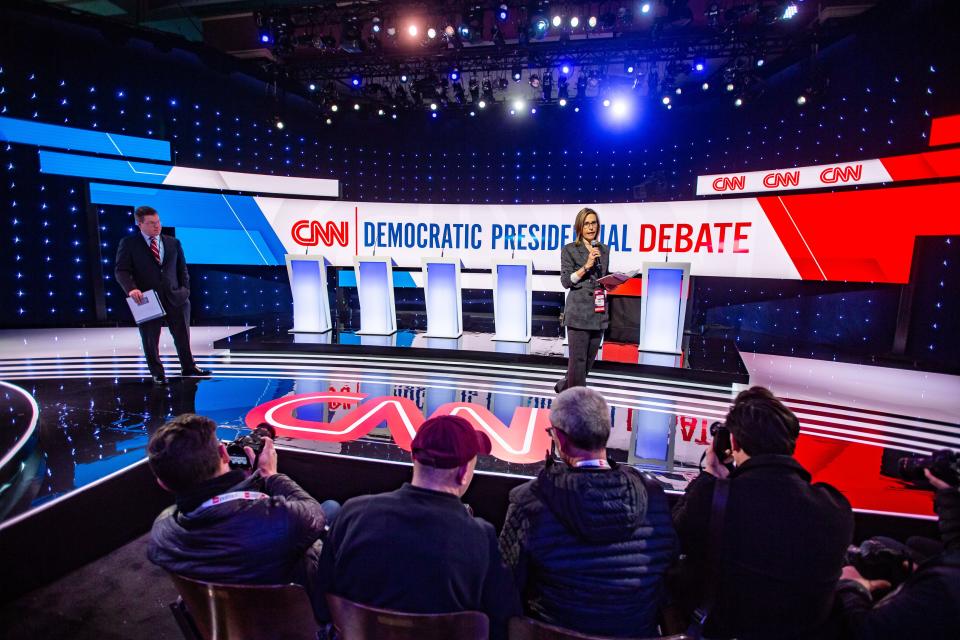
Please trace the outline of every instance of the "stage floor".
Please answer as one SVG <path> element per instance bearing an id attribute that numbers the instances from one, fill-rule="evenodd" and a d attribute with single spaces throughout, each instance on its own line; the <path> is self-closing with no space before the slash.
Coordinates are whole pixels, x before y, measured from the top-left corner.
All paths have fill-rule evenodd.
<path id="1" fill-rule="evenodd" d="M 544 431 L 555 381 L 564 373 L 558 353 L 555 363 L 497 361 L 467 354 L 396 352 L 357 349 L 314 352 L 232 351 L 215 347 L 247 327 L 194 327 L 191 335 L 198 362 L 215 373 L 211 379 L 179 379 L 170 336 L 164 331 L 161 348 L 172 383 L 167 387 L 153 386 L 146 375 L 136 328 L 59 330 L 0 331 L 0 396 L 5 404 L 0 421 L 0 458 L 5 464 L 17 458 L 19 470 L 0 495 L 0 520 L 11 520 L 142 461 L 148 436 L 172 414 L 195 412 L 211 416 L 221 425 L 220 438 L 228 440 L 265 418 L 282 425 L 280 447 L 315 451 L 319 454 L 403 464 L 410 455 L 395 443 L 410 437 L 423 417 L 439 412 L 462 414 L 494 437 L 495 455 L 478 464 L 478 473 L 528 477 L 535 473 L 548 445 Z M 923 451 L 960 445 L 960 377 L 757 354 L 742 354 L 752 384 L 768 385 L 799 415 L 803 431 L 796 455 L 817 480 L 835 484 L 859 510 L 931 518 L 931 495 L 880 473 L 885 451 Z M 631 374 L 599 367 L 588 381 L 606 397 L 612 409 L 611 455 L 624 461 L 638 440 L 667 438 L 673 470 L 654 464 L 653 473 L 671 490 L 681 490 L 694 474 L 710 422 L 721 419 L 739 386 L 649 374 L 639 367 Z"/>

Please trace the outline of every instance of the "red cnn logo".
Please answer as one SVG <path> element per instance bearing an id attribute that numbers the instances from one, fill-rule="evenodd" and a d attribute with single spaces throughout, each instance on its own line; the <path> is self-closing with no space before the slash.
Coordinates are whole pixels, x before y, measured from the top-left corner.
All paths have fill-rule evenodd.
<path id="1" fill-rule="evenodd" d="M 349 243 L 349 223 L 344 221 L 338 224 L 328 220 L 323 226 L 318 220 L 299 220 L 294 223 L 291 230 L 291 234 L 294 241 L 301 246 L 316 246 L 320 244 L 329 247 L 336 243 L 343 247 L 347 247 Z"/>
<path id="2" fill-rule="evenodd" d="M 829 167 L 823 170 L 820 174 L 820 181 L 826 184 L 833 184 L 839 182 L 860 181 L 862 174 L 862 165 L 858 164 L 853 166 L 839 167 Z"/>
<path id="3" fill-rule="evenodd" d="M 728 191 L 743 190 L 745 187 L 745 176 L 741 175 L 742 176 L 726 177 L 720 177 L 715 179 L 712 184 L 713 190 L 719 192 Z"/>
<path id="4" fill-rule="evenodd" d="M 800 170 L 795 171 L 775 172 L 764 175 L 763 181 L 764 187 L 771 188 L 794 186 L 799 186 Z"/>

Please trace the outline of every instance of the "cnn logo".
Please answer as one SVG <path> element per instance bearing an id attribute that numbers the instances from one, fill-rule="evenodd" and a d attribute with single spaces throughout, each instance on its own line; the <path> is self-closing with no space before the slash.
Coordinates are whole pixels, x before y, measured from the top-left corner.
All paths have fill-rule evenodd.
<path id="1" fill-rule="evenodd" d="M 308 247 L 322 245 L 330 247 L 336 243 L 346 248 L 349 244 L 349 223 L 345 221 L 338 223 L 327 221 L 323 223 L 316 220 L 299 220 L 294 223 L 291 230 L 292 239 L 299 245 Z"/>

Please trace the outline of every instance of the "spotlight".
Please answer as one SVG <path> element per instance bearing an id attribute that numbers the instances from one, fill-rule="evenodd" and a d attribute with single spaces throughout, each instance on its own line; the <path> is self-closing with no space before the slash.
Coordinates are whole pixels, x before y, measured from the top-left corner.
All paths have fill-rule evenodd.
<path id="1" fill-rule="evenodd" d="M 315 83 L 311 82 L 310 84 L 309 82 L 308 88 L 310 92 L 316 91 L 317 87 L 317 86 Z"/>
<path id="2" fill-rule="evenodd" d="M 372 20 L 372 24 L 371 29 L 373 33 L 377 34 L 381 32 L 381 21 L 379 17 L 374 17 Z"/>
<path id="3" fill-rule="evenodd" d="M 510 109 L 509 113 L 511 114 L 509 115 L 516 115 L 516 111 L 514 109 Z"/>
<path id="4" fill-rule="evenodd" d="M 671 98 L 668 96 L 663 96 L 661 101 L 663 105 L 669 105 L 671 102 Z"/>
<path id="5" fill-rule="evenodd" d="M 574 110 L 575 113 L 579 113 L 580 109 L 579 107 L 575 107 Z"/>
<path id="6" fill-rule="evenodd" d="M 736 86 L 732 83 L 727 83 L 726 87 L 725 87 L 727 92 L 731 92 L 734 91 L 735 87 Z"/>
<path id="7" fill-rule="evenodd" d="M 378 109 L 378 114 L 379 116 L 383 116 L 385 115 L 385 111 L 382 109 Z"/>
<path id="8" fill-rule="evenodd" d="M 470 116 L 473 117 L 476 115 L 476 112 L 472 110 L 469 113 Z"/>
<path id="9" fill-rule="evenodd" d="M 756 65 L 759 69 L 759 67 L 763 67 L 765 63 L 765 59 L 762 57 L 758 57 L 755 62 Z"/>
<path id="10" fill-rule="evenodd" d="M 681 87 L 677 87 L 675 90 L 675 92 L 677 95 L 681 95 L 682 93 L 682 89 Z"/>
<path id="11" fill-rule="evenodd" d="M 361 86 L 362 82 L 362 78 L 359 76 L 352 76 L 350 80 L 350 83 L 352 87 L 356 88 Z"/>
<path id="12" fill-rule="evenodd" d="M 435 111 L 439 108 L 438 107 L 437 103 L 433 102 L 431 102 L 430 105 L 430 109 L 431 111 Z"/>
<path id="13" fill-rule="evenodd" d="M 568 63 L 562 63 L 560 66 L 560 72 L 565 75 L 568 76 L 570 75 L 572 69 L 572 65 Z"/>
<path id="14" fill-rule="evenodd" d="M 602 102 L 603 107 L 608 108 L 611 106 L 611 100 L 609 99 L 604 99 Z"/>
<path id="15" fill-rule="evenodd" d="M 701 61 L 696 61 L 694 65 L 694 70 L 697 72 L 703 72 L 705 68 L 705 63 Z"/>
<path id="16" fill-rule="evenodd" d="M 622 118 L 626 116 L 629 110 L 629 106 L 626 100 L 621 99 L 617 99 L 612 102 L 611 111 L 612 115 L 617 118 Z"/>
<path id="17" fill-rule="evenodd" d="M 559 106 L 561 107 L 565 107 L 567 104 L 567 99 L 565 98 L 560 98 L 558 102 Z"/>
<path id="18" fill-rule="evenodd" d="M 397 115 L 396 113 L 392 113 L 391 116 L 392 119 L 396 120 L 398 116 Z"/>
<path id="19" fill-rule="evenodd" d="M 478 108 L 480 109 L 484 109 L 487 105 L 485 101 L 484 100 L 480 100 L 477 104 Z"/>
<path id="20" fill-rule="evenodd" d="M 360 110 L 360 104 L 358 103 L 354 103 L 353 108 L 356 111 Z"/>
<path id="21" fill-rule="evenodd" d="M 431 113 L 431 115 L 433 118 L 437 118 L 438 116 L 439 115 L 435 112 Z"/>
<path id="22" fill-rule="evenodd" d="M 401 74 L 399 78 L 400 82 L 404 84 L 408 82 L 409 78 L 407 74 Z"/>
<path id="23" fill-rule="evenodd" d="M 437 34 L 437 32 L 435 28 L 431 27 L 427 29 L 427 37 L 432 40 L 436 38 Z"/>
<path id="24" fill-rule="evenodd" d="M 518 99 L 513 102 L 513 109 L 518 112 L 524 111 L 526 105 L 525 101 L 521 99 Z"/>
<path id="25" fill-rule="evenodd" d="M 591 29 L 596 28 L 597 24 L 598 21 L 596 16 L 590 16 L 588 19 L 588 25 Z"/>
<path id="26" fill-rule="evenodd" d="M 272 40 L 271 34 L 269 29 L 261 29 L 259 33 L 259 42 L 262 44 L 270 44 Z"/>
<path id="27" fill-rule="evenodd" d="M 512 70 L 512 77 L 515 82 L 519 82 L 522 76 L 522 71 L 521 66 L 515 65 Z"/>
<path id="28" fill-rule="evenodd" d="M 537 111 L 536 107 L 532 107 L 530 111 L 531 114 L 536 114 L 537 112 Z"/>
<path id="29" fill-rule="evenodd" d="M 624 69 L 625 73 L 632 75 L 636 70 L 636 63 L 632 60 L 627 60 L 624 64 Z"/>
<path id="30" fill-rule="evenodd" d="M 275 127 L 279 130 L 283 130 L 285 126 L 284 122 L 278 117 L 275 121 Z"/>
<path id="31" fill-rule="evenodd" d="M 651 3 L 649 2 L 644 2 L 641 6 L 641 13 L 646 14 L 650 13 L 651 7 Z"/>
<path id="32" fill-rule="evenodd" d="M 704 92 L 705 91 L 709 90 L 710 86 L 708 82 L 704 82 L 701 86 L 701 88 Z"/>
<path id="33" fill-rule="evenodd" d="M 506 4 L 501 4 L 498 9 L 496 16 L 499 21 L 504 22 L 508 19 L 509 13 L 508 8 Z"/>
<path id="34" fill-rule="evenodd" d="M 416 37 L 418 33 L 418 28 L 416 25 L 410 24 L 412 25 L 409 25 L 407 30 L 409 35 L 412 37 Z"/>
<path id="35" fill-rule="evenodd" d="M 789 20 L 796 16 L 799 10 L 796 4 L 792 2 L 785 5 L 782 15 L 782 20 Z"/>
<path id="36" fill-rule="evenodd" d="M 337 112 L 338 110 L 338 105 L 334 103 L 330 105 L 330 110 L 333 112 Z"/>
<path id="37" fill-rule="evenodd" d="M 535 29 L 541 38 L 543 34 L 547 29 L 549 24 L 545 18 L 539 18 L 534 22 Z"/>
<path id="38" fill-rule="evenodd" d="M 459 33 L 462 38 L 466 39 L 470 38 L 471 31 L 469 26 L 465 25 L 461 25 L 459 28 Z"/>
<path id="39" fill-rule="evenodd" d="M 796 101 L 797 105 L 802 106 L 806 104 L 807 100 L 807 99 L 806 95 L 801 95 L 797 97 Z"/>
<path id="40" fill-rule="evenodd" d="M 327 125 L 331 125 L 332 123 L 332 119 L 327 117 L 325 121 Z"/>
<path id="41" fill-rule="evenodd" d="M 739 97 L 735 99 L 734 104 L 735 107 L 739 107 L 742 106 L 743 102 L 743 99 Z"/>
<path id="42" fill-rule="evenodd" d="M 451 81 L 455 81 L 459 80 L 460 76 L 459 71 L 456 69 L 452 69 L 449 74 L 449 78 Z"/>
<path id="43" fill-rule="evenodd" d="M 576 29 L 579 25 L 580 21 L 578 16 L 574 16 L 570 18 L 569 24 L 571 29 Z"/>
<path id="44" fill-rule="evenodd" d="M 560 15 L 554 15 L 552 19 L 552 23 L 554 27 L 559 27 L 562 23 L 562 19 Z"/>

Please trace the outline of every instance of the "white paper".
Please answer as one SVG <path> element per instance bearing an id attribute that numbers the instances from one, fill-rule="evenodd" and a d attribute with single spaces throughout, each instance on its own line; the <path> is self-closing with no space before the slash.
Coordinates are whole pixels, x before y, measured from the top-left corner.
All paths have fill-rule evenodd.
<path id="1" fill-rule="evenodd" d="M 127 302 L 130 308 L 136 323 L 139 324 L 164 316 L 165 312 L 154 290 L 150 290 L 142 292 L 142 300 L 139 304 L 131 297 L 127 297 Z"/>

